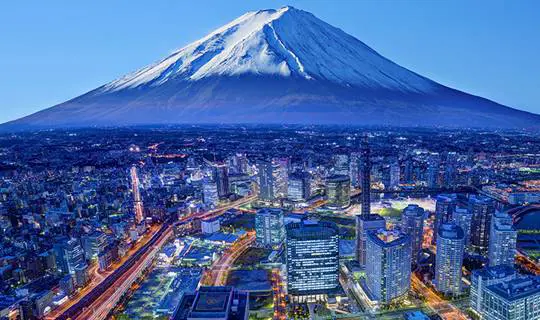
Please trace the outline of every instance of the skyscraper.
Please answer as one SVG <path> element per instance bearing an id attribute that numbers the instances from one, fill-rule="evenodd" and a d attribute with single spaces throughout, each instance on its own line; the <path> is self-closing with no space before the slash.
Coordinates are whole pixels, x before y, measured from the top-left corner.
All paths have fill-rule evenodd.
<path id="1" fill-rule="evenodd" d="M 385 219 L 381 216 L 377 214 L 372 214 L 366 215 L 362 214 L 356 216 L 356 258 L 359 263 L 361 267 L 365 267 L 366 263 L 366 249 L 367 235 L 370 231 L 374 231 L 386 228 L 386 223 Z"/>
<path id="2" fill-rule="evenodd" d="M 316 299 L 334 291 L 339 287 L 338 275 L 339 263 L 339 231 L 337 226 L 333 223 L 320 221 L 320 222 L 305 220 L 299 223 L 291 223 L 286 226 L 286 253 L 287 285 L 288 293 L 294 297 L 311 297 Z"/>
<path id="3" fill-rule="evenodd" d="M 257 211 L 255 219 L 256 236 L 256 240 L 258 244 L 269 247 L 278 248 L 282 243 L 285 237 L 284 221 L 283 210 L 278 208 L 262 208 Z"/>
<path id="4" fill-rule="evenodd" d="M 411 240 L 411 246 L 412 250 L 411 259 L 413 263 L 416 263 L 419 255 L 422 249 L 423 235 L 424 213 L 424 209 L 414 204 L 410 204 L 402 211 L 402 231 L 410 236 Z"/>
<path id="5" fill-rule="evenodd" d="M 450 222 L 452 219 L 452 213 L 454 210 L 456 203 L 458 197 L 454 194 L 442 194 L 437 196 L 436 200 L 435 215 L 434 227 L 433 242 L 436 243 L 436 239 L 438 235 L 438 231 L 439 227 L 442 223 Z"/>
<path id="6" fill-rule="evenodd" d="M 333 160 L 334 166 L 333 164 L 334 174 L 337 175 L 343 175 L 350 176 L 350 172 L 349 155 L 345 154 L 337 154 L 333 155 Z"/>
<path id="7" fill-rule="evenodd" d="M 348 207 L 350 204 L 350 180 L 348 175 L 335 175 L 327 178 L 326 181 L 327 205 L 329 208 L 342 209 Z"/>
<path id="8" fill-rule="evenodd" d="M 457 207 L 456 207 L 452 215 L 452 219 L 455 224 L 462 228 L 463 232 L 464 232 L 465 242 L 465 247 L 469 246 L 470 242 L 471 230 L 472 218 L 472 214 L 467 208 Z"/>
<path id="9" fill-rule="evenodd" d="M 462 229 L 458 226 L 452 223 L 444 223 L 439 226 L 437 241 L 437 248 L 435 270 L 435 286 L 438 291 L 445 294 L 457 295 L 461 293 L 462 286 L 461 285 L 463 255 L 464 253 L 464 234 Z"/>
<path id="10" fill-rule="evenodd" d="M 371 214 L 370 206 L 371 178 L 371 167 L 370 150 L 367 137 L 365 137 L 361 145 L 362 163 L 360 172 L 361 178 L 361 186 L 362 190 L 361 199 L 362 204 L 361 207 L 362 211 L 360 212 L 364 215 L 368 215 Z"/>
<path id="11" fill-rule="evenodd" d="M 274 194 L 274 198 L 286 198 L 287 196 L 288 179 L 289 159 L 287 158 L 277 158 L 272 161 L 273 166 L 272 167 L 273 172 Z"/>
<path id="12" fill-rule="evenodd" d="M 491 222 L 491 228 L 489 242 L 489 249 L 488 253 L 489 261 L 489 266 L 493 266 L 504 265 L 513 266 L 516 252 L 517 232 L 514 228 L 512 222 L 512 218 L 505 212 L 496 211 Z"/>
<path id="13" fill-rule="evenodd" d="M 367 246 L 366 283 L 369 290 L 375 298 L 385 304 L 396 298 L 405 294 L 410 289 L 411 265 L 411 245 L 409 236 L 398 231 L 392 231 L 380 230 L 369 232 L 367 238 Z"/>
<path id="14" fill-rule="evenodd" d="M 217 206 L 219 201 L 218 190 L 216 183 L 212 181 L 204 181 L 203 186 L 203 203 L 206 205 L 210 207 L 215 207 Z"/>
<path id="15" fill-rule="evenodd" d="M 227 165 L 222 163 L 218 163 L 220 164 L 214 164 L 213 167 L 213 174 L 214 180 L 216 184 L 219 198 L 220 197 L 224 197 L 228 195 L 229 193 L 229 188 L 228 169 Z"/>
<path id="16" fill-rule="evenodd" d="M 473 247 L 481 250 L 485 250 L 488 248 L 491 219 L 495 211 L 495 202 L 491 198 L 480 196 L 470 196 L 469 201 L 469 210 L 472 214 L 471 235 L 471 243 Z"/>
<path id="17" fill-rule="evenodd" d="M 309 173 L 296 173 L 289 176 L 288 183 L 288 199 L 294 201 L 304 201 L 310 197 L 310 188 Z"/>
<path id="18" fill-rule="evenodd" d="M 259 183 L 259 198 L 262 200 L 270 201 L 274 199 L 274 186 L 273 167 L 272 162 L 261 160 L 257 162 L 258 175 Z"/>

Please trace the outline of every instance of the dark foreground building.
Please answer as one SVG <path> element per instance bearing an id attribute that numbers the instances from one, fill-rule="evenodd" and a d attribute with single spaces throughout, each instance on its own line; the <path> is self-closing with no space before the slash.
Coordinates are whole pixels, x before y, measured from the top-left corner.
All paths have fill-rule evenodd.
<path id="1" fill-rule="evenodd" d="M 247 320 L 249 316 L 249 293 L 237 290 L 232 287 L 217 287 L 207 286 L 205 287 L 200 287 L 198 291 L 192 294 L 185 294 L 181 300 L 172 318 L 174 320 L 191 320 L 202 319 L 225 320 Z"/>

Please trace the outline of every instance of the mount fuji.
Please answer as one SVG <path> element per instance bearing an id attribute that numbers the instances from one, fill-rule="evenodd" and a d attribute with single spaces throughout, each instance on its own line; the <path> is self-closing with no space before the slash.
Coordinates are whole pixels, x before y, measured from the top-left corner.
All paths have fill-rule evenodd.
<path id="1" fill-rule="evenodd" d="M 539 127 L 540 116 L 501 105 L 492 101 L 449 88 L 400 66 L 382 56 L 358 39 L 304 11 L 289 7 L 249 12 L 158 62 L 113 81 L 76 98 L 20 119 L 2 125 L 0 129 L 28 129 L 32 128 L 214 123 L 321 124 L 515 128 Z"/>

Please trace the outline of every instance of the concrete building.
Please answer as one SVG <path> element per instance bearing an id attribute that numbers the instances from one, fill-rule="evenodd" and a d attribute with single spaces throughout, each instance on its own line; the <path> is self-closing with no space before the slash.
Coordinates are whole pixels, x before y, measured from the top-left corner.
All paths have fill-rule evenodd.
<path id="1" fill-rule="evenodd" d="M 452 215 L 452 221 L 457 225 L 463 230 L 465 239 L 465 245 L 467 248 L 470 244 L 471 231 L 472 219 L 472 213 L 466 208 L 456 207 Z"/>
<path id="2" fill-rule="evenodd" d="M 207 218 L 202 220 L 201 223 L 201 229 L 203 234 L 212 234 L 220 231 L 220 224 L 219 217 L 215 217 L 213 218 Z"/>
<path id="3" fill-rule="evenodd" d="M 384 304 L 386 304 L 397 298 L 406 294 L 410 287 L 411 267 L 411 237 L 396 230 L 391 231 L 383 230 L 372 231 L 367 234 L 366 267 L 366 283 L 369 290 L 375 299 Z"/>
<path id="4" fill-rule="evenodd" d="M 444 223 L 450 222 L 452 219 L 452 213 L 456 205 L 457 200 L 457 196 L 454 194 L 442 194 L 437 196 L 436 201 L 435 214 L 435 218 L 433 230 L 433 241 L 435 244 L 437 239 L 439 226 Z"/>
<path id="5" fill-rule="evenodd" d="M 482 319 L 505 320 L 540 320 L 540 277 L 524 276 L 507 281 L 492 285 L 486 287 L 483 292 L 482 311 L 481 310 Z"/>
<path id="6" fill-rule="evenodd" d="M 513 228 L 512 218 L 505 212 L 495 212 L 491 222 L 491 228 L 489 240 L 489 248 L 488 253 L 489 261 L 489 265 L 492 266 L 504 265 L 513 266 L 515 261 L 517 238 L 517 231 Z"/>
<path id="7" fill-rule="evenodd" d="M 413 263 L 417 263 L 418 257 L 422 250 L 423 234 L 424 216 L 425 212 L 424 209 L 417 205 L 413 204 L 409 204 L 406 208 L 403 209 L 402 216 L 402 223 L 401 227 L 402 231 L 410 236 L 411 240 L 411 246 L 412 250 L 411 257 Z"/>
<path id="8" fill-rule="evenodd" d="M 461 293 L 462 287 L 461 283 L 464 248 L 464 232 L 460 227 L 452 223 L 444 223 L 439 226 L 437 241 L 437 248 L 435 270 L 435 278 L 434 280 L 436 289 L 440 292 L 449 295 L 457 295 Z"/>
<path id="9" fill-rule="evenodd" d="M 299 223 L 291 223 L 286 226 L 286 257 L 287 279 L 287 290 L 292 299 L 302 301 L 325 300 L 327 295 L 336 291 L 339 287 L 338 275 L 339 265 L 339 232 L 338 228 L 335 224 L 328 222 L 318 222 L 305 220 Z"/>
<path id="10" fill-rule="evenodd" d="M 469 201 L 469 210 L 472 214 L 471 235 L 471 245 L 478 250 L 483 251 L 488 250 L 491 219 L 495 211 L 495 202 L 491 198 L 480 196 L 470 196 Z"/>
<path id="11" fill-rule="evenodd" d="M 208 207 L 213 208 L 217 207 L 219 201 L 218 188 L 215 182 L 211 181 L 205 181 L 203 184 L 203 203 Z"/>
<path id="12" fill-rule="evenodd" d="M 272 162 L 261 160 L 257 162 L 258 177 L 259 183 L 259 198 L 262 200 L 269 201 L 274 200 L 275 196 L 274 187 L 273 166 Z"/>
<path id="13" fill-rule="evenodd" d="M 262 208 L 257 211 L 255 219 L 256 239 L 257 243 L 260 245 L 273 248 L 277 248 L 281 246 L 285 238 L 284 219 L 283 210 L 278 208 Z"/>
<path id="14" fill-rule="evenodd" d="M 377 214 L 361 215 L 356 215 L 356 258 L 362 268 L 366 266 L 366 249 L 367 235 L 370 231 L 374 231 L 382 229 L 386 229 L 386 223 L 385 219 L 381 216 Z"/>
<path id="15" fill-rule="evenodd" d="M 484 289 L 488 286 L 510 281 L 516 278 L 517 274 L 516 270 L 512 267 L 501 265 L 502 266 L 488 267 L 481 269 L 472 270 L 470 293 L 470 306 L 478 315 L 482 315 L 482 308 L 484 296 Z"/>

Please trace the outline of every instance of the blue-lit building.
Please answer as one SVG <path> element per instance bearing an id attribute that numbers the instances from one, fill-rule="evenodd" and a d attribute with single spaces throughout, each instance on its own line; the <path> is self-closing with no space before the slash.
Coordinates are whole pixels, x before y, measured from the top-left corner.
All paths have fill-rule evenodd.
<path id="1" fill-rule="evenodd" d="M 259 245 L 267 247 L 276 248 L 281 246 L 285 238 L 284 215 L 282 209 L 276 208 L 262 208 L 257 211 L 255 218 L 256 240 Z"/>
<path id="2" fill-rule="evenodd" d="M 471 235 L 471 245 L 475 248 L 484 252 L 488 249 L 490 231 L 491 223 L 491 219 L 495 212 L 495 203 L 493 199 L 482 196 L 470 196 L 469 201 L 469 210 L 472 214 Z"/>
<path id="3" fill-rule="evenodd" d="M 495 320 L 536 320 L 540 319 L 540 277 L 526 276 L 522 276 L 511 280 L 488 286 L 484 289 L 483 294 L 482 309 L 481 313 L 482 319 Z"/>
<path id="4" fill-rule="evenodd" d="M 513 227 L 512 218 L 505 212 L 495 212 L 492 218 L 491 228 L 489 240 L 489 249 L 488 253 L 489 263 L 490 266 L 505 265 L 513 266 L 516 254 L 517 232 Z"/>
<path id="5" fill-rule="evenodd" d="M 507 282 L 516 278 L 517 274 L 515 269 L 508 266 L 501 265 L 494 267 L 488 267 L 481 269 L 472 270 L 470 293 L 470 306 L 478 315 L 482 315 L 482 308 L 484 296 L 484 291 L 486 287 L 497 284 Z"/>
<path id="6" fill-rule="evenodd" d="M 445 294 L 456 295 L 460 294 L 462 289 L 461 279 L 462 275 L 462 268 L 464 249 L 464 232 L 460 227 L 452 223 L 444 223 L 439 226 L 437 238 L 437 248 L 435 270 L 435 286 L 438 291 Z"/>
<path id="7" fill-rule="evenodd" d="M 332 293 L 339 289 L 338 273 L 339 269 L 339 232 L 338 227 L 334 224 L 329 222 L 304 220 L 298 223 L 291 223 L 286 226 L 286 257 L 287 279 L 287 290 L 289 295 L 296 300 L 324 300 L 329 293 Z"/>
<path id="8" fill-rule="evenodd" d="M 370 231 L 374 231 L 386 228 L 386 223 L 385 219 L 381 216 L 377 214 L 362 214 L 356 216 L 356 257 L 361 267 L 365 267 L 366 263 L 366 249 L 367 235 Z"/>
<path id="9" fill-rule="evenodd" d="M 437 196 L 436 200 L 435 215 L 433 240 L 435 243 L 438 235 L 437 233 L 440 225 L 444 223 L 450 222 L 452 219 L 452 212 L 453 212 L 457 202 L 457 196 L 454 194 L 442 194 Z"/>
<path id="10" fill-rule="evenodd" d="M 384 304 L 388 303 L 392 300 L 406 294 L 410 287 L 411 269 L 411 240 L 410 236 L 399 231 L 395 230 L 389 231 L 383 229 L 378 231 L 372 231 L 367 234 L 366 253 L 366 283 L 369 290 L 374 298 Z"/>
<path id="11" fill-rule="evenodd" d="M 413 263 L 416 263 L 419 255 L 422 249 L 423 233 L 424 216 L 425 212 L 424 209 L 417 205 L 413 204 L 409 204 L 402 212 L 402 231 L 410 236 L 411 242 L 412 253 L 411 255 Z"/>

